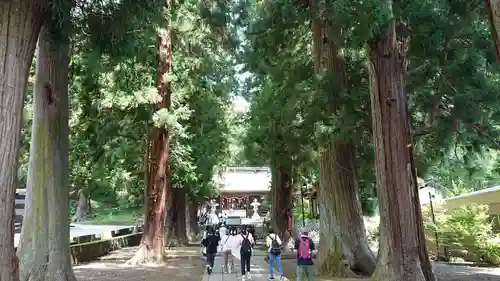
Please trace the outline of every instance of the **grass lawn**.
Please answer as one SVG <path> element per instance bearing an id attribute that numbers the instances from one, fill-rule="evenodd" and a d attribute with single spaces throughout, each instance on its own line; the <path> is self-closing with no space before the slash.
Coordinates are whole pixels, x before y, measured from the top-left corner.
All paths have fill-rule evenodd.
<path id="1" fill-rule="evenodd" d="M 84 221 L 87 223 L 97 224 L 118 225 L 133 225 L 137 223 L 139 217 L 143 216 L 143 210 L 140 208 L 124 208 L 116 207 L 101 205 L 97 203 L 94 208 L 94 203 L 92 206 L 92 214 Z"/>

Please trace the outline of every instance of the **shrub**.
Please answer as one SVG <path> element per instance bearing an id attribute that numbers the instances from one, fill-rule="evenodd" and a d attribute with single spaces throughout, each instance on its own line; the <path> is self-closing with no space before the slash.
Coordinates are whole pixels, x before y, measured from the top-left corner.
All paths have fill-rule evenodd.
<path id="1" fill-rule="evenodd" d="M 500 242 L 498 238 L 497 239 L 493 239 L 489 241 L 484 245 L 482 245 L 479 257 L 479 259 L 481 262 L 490 264 L 500 266 L 500 246 L 499 244 Z"/>
<path id="2" fill-rule="evenodd" d="M 428 206 L 423 209 L 424 226 L 426 230 L 427 241 L 435 242 L 435 230 L 438 234 L 440 247 L 446 247 L 454 252 L 459 251 L 463 254 L 462 258 L 472 259 L 477 262 L 484 262 L 498 265 L 500 258 L 500 247 L 493 242 L 496 237 L 492 230 L 492 225 L 489 220 L 488 207 L 484 205 L 468 204 L 456 209 L 448 210 L 444 209 L 441 205 L 434 206 L 435 225 L 432 219 L 432 215 Z"/>

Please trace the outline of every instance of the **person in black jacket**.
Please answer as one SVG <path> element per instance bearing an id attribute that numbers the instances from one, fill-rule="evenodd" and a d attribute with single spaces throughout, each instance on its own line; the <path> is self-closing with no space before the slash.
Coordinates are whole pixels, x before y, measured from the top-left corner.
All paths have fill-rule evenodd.
<path id="1" fill-rule="evenodd" d="M 252 252 L 252 248 L 254 244 L 254 239 L 252 235 L 247 231 L 246 227 L 243 227 L 239 236 L 238 246 L 240 247 L 240 252 L 241 270 L 242 280 L 249 279 L 251 279 L 250 272 L 250 268 Z"/>
<path id="2" fill-rule="evenodd" d="M 203 239 L 202 244 L 206 249 L 207 272 L 206 273 L 211 274 L 213 270 L 215 257 L 217 253 L 220 238 L 216 233 L 215 229 L 211 228 L 206 238 Z"/>

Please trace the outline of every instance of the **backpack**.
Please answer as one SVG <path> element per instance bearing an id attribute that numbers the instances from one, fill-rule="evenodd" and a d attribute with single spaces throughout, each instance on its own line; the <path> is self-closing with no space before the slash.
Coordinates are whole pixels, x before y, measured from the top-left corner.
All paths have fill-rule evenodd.
<path id="1" fill-rule="evenodd" d="M 272 240 L 270 252 L 272 255 L 276 256 L 281 254 L 281 246 L 278 242 L 275 235 L 275 238 L 271 238 L 271 236 L 268 237 L 272 239 Z"/>
<path id="2" fill-rule="evenodd" d="M 310 244 L 310 239 L 308 238 L 301 238 L 299 243 L 298 252 L 298 259 L 305 260 L 307 260 L 311 259 Z"/>
<path id="3" fill-rule="evenodd" d="M 248 237 L 248 233 L 246 236 L 242 235 L 243 239 L 240 250 L 240 253 L 244 254 L 252 252 L 251 251 L 251 247 L 252 249 L 251 243 Z"/>
<path id="4" fill-rule="evenodd" d="M 213 234 L 211 234 L 207 236 L 208 241 L 207 246 L 206 248 L 208 249 L 212 249 L 213 247 L 212 248 L 213 242 Z"/>

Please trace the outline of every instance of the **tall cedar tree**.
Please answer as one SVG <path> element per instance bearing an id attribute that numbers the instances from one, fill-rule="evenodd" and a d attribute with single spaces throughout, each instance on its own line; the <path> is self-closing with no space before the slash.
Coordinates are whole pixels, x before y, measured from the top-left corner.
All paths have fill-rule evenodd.
<path id="1" fill-rule="evenodd" d="M 333 136 L 327 135 L 324 140 L 320 139 L 319 146 L 320 158 L 319 203 L 321 214 L 321 229 L 320 242 L 322 246 L 319 253 L 317 265 L 322 274 L 346 277 L 354 277 L 359 273 L 365 275 L 371 275 L 375 268 L 375 257 L 368 246 L 360 199 L 358 181 L 358 168 L 356 164 L 356 147 L 351 140 L 332 140 Z M 316 12 L 312 23 L 313 45 L 313 58 L 316 74 L 329 88 L 325 90 L 329 97 L 324 110 L 327 115 L 335 114 L 348 92 L 348 83 L 345 57 L 335 43 L 332 34 L 341 32 L 340 28 L 327 18 L 320 16 L 321 13 L 330 13 L 325 1 L 317 1 L 312 0 L 311 5 Z"/>
<path id="2" fill-rule="evenodd" d="M 14 247 L 14 218 L 15 192 L 17 184 L 17 176 L 23 114 L 23 106 L 29 73 L 39 32 L 42 24 L 42 6 L 45 1 L 27 0 L 12 0 L 8 1 L 0 1 L 0 117 L 0 199 L 2 203 L 0 207 L 0 254 L 0 281 L 14 281 L 19 279 L 18 263 Z"/>
<path id="3" fill-rule="evenodd" d="M 164 233 L 167 190 L 171 184 L 169 177 L 169 149 L 171 137 L 167 126 L 153 127 L 150 136 L 151 147 L 150 151 L 148 173 L 148 177 L 146 189 L 146 201 L 144 231 L 140 245 L 140 247 L 133 258 L 127 262 L 130 264 L 137 264 L 147 262 L 161 262 L 164 258 Z M 161 101 L 154 105 L 154 112 L 164 109 L 169 109 L 171 104 L 171 84 L 168 78 L 172 71 L 172 50 L 170 29 L 159 29 L 157 35 L 157 43 L 158 60 L 156 74 L 156 85 Z M 169 22 L 168 28 L 171 26 Z"/>
<path id="4" fill-rule="evenodd" d="M 69 113 L 68 90 L 70 54 L 69 36 L 70 26 L 69 22 L 71 6 L 71 1 L 62 1 L 59 11 L 62 12 L 57 18 L 65 23 L 60 25 L 48 18 L 41 29 L 38 40 L 38 51 L 36 65 L 32 135 L 28 173 L 26 211 L 22 229 L 22 239 L 19 246 L 20 268 L 20 274 L 21 280 L 56 280 L 61 281 L 76 280 L 72 267 L 70 252 L 69 211 L 69 162 L 68 158 L 69 150 Z M 53 14 L 52 19 L 56 18 Z"/>
<path id="5" fill-rule="evenodd" d="M 391 20 L 385 31 L 377 37 L 372 39 L 368 42 L 369 60 L 370 86 L 375 154 L 376 175 L 380 208 L 380 248 L 377 266 L 372 279 L 379 281 L 435 281 L 425 244 L 416 180 L 411 137 L 410 133 L 408 103 L 404 78 L 406 67 L 407 39 L 403 36 L 398 37 L 395 20 Z M 391 10 L 392 1 L 387 1 L 384 5 L 385 9 Z"/>

